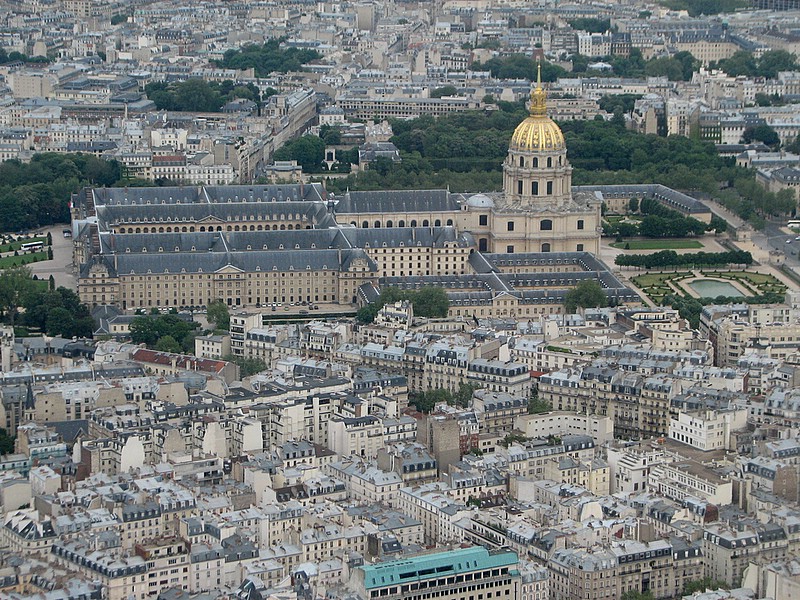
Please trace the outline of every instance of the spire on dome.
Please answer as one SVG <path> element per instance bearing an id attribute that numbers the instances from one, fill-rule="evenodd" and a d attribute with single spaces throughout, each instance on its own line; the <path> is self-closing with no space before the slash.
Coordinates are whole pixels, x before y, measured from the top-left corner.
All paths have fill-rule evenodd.
<path id="1" fill-rule="evenodd" d="M 542 87 L 541 78 L 541 61 L 539 61 L 537 68 L 537 86 L 532 90 L 531 95 L 530 115 L 536 117 L 546 117 L 547 110 L 546 105 L 546 93 Z"/>

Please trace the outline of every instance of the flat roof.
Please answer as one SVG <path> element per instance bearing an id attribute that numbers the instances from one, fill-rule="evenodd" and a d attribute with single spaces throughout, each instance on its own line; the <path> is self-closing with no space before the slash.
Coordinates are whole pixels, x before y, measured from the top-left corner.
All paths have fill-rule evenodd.
<path id="1" fill-rule="evenodd" d="M 485 547 L 474 547 L 422 555 L 400 560 L 368 565 L 360 567 L 364 572 L 364 586 L 367 590 L 405 583 L 417 582 L 446 575 L 464 573 L 487 568 L 516 567 L 518 560 L 517 552 L 509 551 L 489 552 Z"/>

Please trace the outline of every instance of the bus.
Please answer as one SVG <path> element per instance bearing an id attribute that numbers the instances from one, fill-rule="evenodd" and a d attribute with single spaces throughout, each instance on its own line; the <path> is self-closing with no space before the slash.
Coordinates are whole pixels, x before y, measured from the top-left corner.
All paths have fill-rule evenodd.
<path id="1" fill-rule="evenodd" d="M 792 229 L 800 229 L 800 220 L 789 220 L 787 224 L 788 227 Z"/>
<path id="2" fill-rule="evenodd" d="M 23 252 L 37 252 L 43 249 L 44 245 L 42 241 L 38 241 L 34 242 L 23 243 L 20 248 Z"/>

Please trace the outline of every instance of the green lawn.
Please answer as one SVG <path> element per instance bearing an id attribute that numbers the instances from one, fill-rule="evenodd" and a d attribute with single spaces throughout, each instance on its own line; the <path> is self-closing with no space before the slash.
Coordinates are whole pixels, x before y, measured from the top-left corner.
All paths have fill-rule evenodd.
<path id="1" fill-rule="evenodd" d="M 682 249 L 692 249 L 703 248 L 703 244 L 697 240 L 679 239 L 661 239 L 657 240 L 635 240 L 611 243 L 611 246 L 618 249 L 643 250 Z"/>
<path id="2" fill-rule="evenodd" d="M 756 293 L 768 293 L 772 292 L 782 294 L 786 292 L 786 285 L 772 275 L 747 271 L 742 272 L 734 271 L 725 271 L 721 272 L 709 271 L 703 271 L 704 275 L 726 279 L 738 280 L 742 284 Z"/>
<path id="3" fill-rule="evenodd" d="M 19 250 L 24 243 L 39 242 L 43 243 L 46 247 L 47 243 L 47 237 L 35 237 L 37 238 L 26 239 L 22 239 L 12 242 L 7 243 L 0 245 L 0 253 L 11 252 Z"/>
<path id="4" fill-rule="evenodd" d="M 18 256 L 8 256 L 0 258 L 0 269 L 27 264 L 34 262 L 39 262 L 48 260 L 48 252 L 46 251 L 30 254 L 26 254 Z"/>

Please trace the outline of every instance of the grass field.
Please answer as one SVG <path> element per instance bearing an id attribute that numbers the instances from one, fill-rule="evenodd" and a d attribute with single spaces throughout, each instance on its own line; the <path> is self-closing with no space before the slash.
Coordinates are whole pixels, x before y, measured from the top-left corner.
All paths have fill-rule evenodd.
<path id="1" fill-rule="evenodd" d="M 703 248 L 703 244 L 697 240 L 677 239 L 662 239 L 658 240 L 635 240 L 611 243 L 611 246 L 618 249 L 641 250 L 685 249 L 694 249 Z"/>
<path id="2" fill-rule="evenodd" d="M 7 243 L 0 245 L 0 253 L 11 252 L 16 251 L 20 249 L 23 243 L 40 242 L 46 245 L 47 241 L 47 237 L 35 237 L 37 238 L 26 239 L 22 239 L 12 242 Z"/>
<path id="3" fill-rule="evenodd" d="M 46 251 L 30 254 L 26 254 L 18 256 L 13 256 L 13 255 L 0 258 L 0 269 L 28 264 L 34 262 L 39 262 L 48 260 L 48 252 Z"/>
<path id="4" fill-rule="evenodd" d="M 770 274 L 766 274 L 747 271 L 743 272 L 734 271 L 732 272 L 727 272 L 704 271 L 703 275 L 725 279 L 737 280 L 745 287 L 756 293 L 762 294 L 767 293 L 772 293 L 785 294 L 787 286 Z"/>

